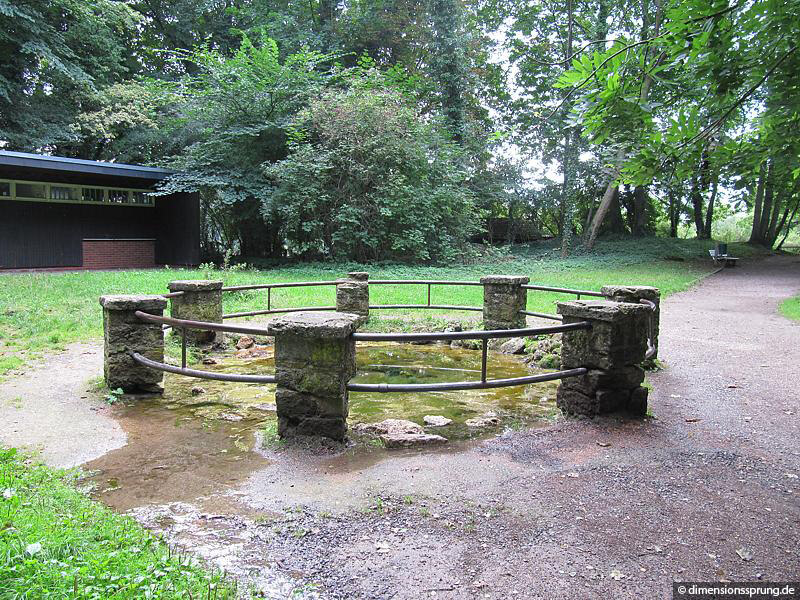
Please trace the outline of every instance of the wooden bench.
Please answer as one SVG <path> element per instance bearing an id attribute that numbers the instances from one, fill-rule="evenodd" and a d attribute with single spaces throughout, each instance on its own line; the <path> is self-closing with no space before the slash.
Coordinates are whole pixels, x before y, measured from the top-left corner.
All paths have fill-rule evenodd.
<path id="1" fill-rule="evenodd" d="M 715 264 L 721 265 L 724 267 L 735 267 L 739 259 L 728 255 L 719 253 L 718 249 L 710 249 L 709 254 Z"/>

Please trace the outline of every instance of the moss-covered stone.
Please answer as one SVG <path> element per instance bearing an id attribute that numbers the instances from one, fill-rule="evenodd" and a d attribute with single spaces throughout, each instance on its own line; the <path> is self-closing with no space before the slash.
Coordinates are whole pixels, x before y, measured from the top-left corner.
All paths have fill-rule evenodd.
<path id="1" fill-rule="evenodd" d="M 606 301 L 576 301 L 558 303 L 558 312 L 562 315 L 564 324 L 584 321 L 590 323 L 591 329 L 564 332 L 562 336 L 561 369 L 583 368 L 589 369 L 585 375 L 563 379 L 557 392 L 557 405 L 564 413 L 590 416 L 625 411 L 640 415 L 646 412 L 647 391 L 640 387 L 645 375 L 641 366 L 647 348 L 649 308 L 641 304 Z"/>
<path id="2" fill-rule="evenodd" d="M 139 311 L 161 317 L 167 301 L 162 297 L 137 295 L 123 296 L 101 296 L 100 303 L 103 307 L 104 337 L 104 376 L 106 384 L 110 389 L 121 389 L 126 393 L 162 393 L 163 372 L 140 365 L 131 357 L 131 353 L 138 353 L 154 361 L 164 362 L 164 345 L 162 324 L 145 322 L 134 314 Z"/>
<path id="3" fill-rule="evenodd" d="M 275 335 L 276 403 L 278 418 L 278 433 L 282 438 L 309 435 L 329 437 L 338 440 L 344 439 L 347 430 L 348 400 L 347 382 L 355 375 L 355 343 L 351 335 L 360 321 L 359 315 L 327 312 L 305 312 L 288 315 L 272 320 L 268 330 Z"/>
<path id="4" fill-rule="evenodd" d="M 215 323 L 222 323 L 222 290 L 223 282 L 219 280 L 180 280 L 169 282 L 168 287 L 171 292 L 178 292 L 182 294 L 170 298 L 170 314 L 173 318 L 196 321 Z M 216 332 L 197 329 L 186 329 L 187 342 L 194 345 L 214 342 L 218 336 Z M 173 328 L 173 334 L 180 335 L 180 330 Z"/>
<path id="5" fill-rule="evenodd" d="M 526 310 L 527 300 L 527 290 L 521 287 L 529 282 L 529 278 L 522 276 L 511 276 L 491 275 L 480 278 L 484 291 L 483 314 L 484 328 L 488 330 L 525 328 L 526 318 L 522 311 Z"/>

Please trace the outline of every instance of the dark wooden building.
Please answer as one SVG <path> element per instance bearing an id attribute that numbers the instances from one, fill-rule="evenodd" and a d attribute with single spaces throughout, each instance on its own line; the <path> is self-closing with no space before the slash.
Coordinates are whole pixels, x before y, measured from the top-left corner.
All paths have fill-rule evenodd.
<path id="1" fill-rule="evenodd" d="M 200 224 L 199 201 L 197 194 L 150 195 L 157 183 L 169 175 L 170 171 L 157 168 L 65 158 L 0 150 L 0 269 L 57 268 L 145 268 L 160 265 L 197 265 L 200 259 Z"/>

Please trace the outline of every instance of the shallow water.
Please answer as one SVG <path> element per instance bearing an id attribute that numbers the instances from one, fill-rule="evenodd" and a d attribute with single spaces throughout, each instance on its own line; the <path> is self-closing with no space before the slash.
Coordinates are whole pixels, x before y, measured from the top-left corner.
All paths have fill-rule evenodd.
<path id="1" fill-rule="evenodd" d="M 268 466 L 270 461 L 254 450 L 257 432 L 275 421 L 275 386 L 201 380 L 166 374 L 164 397 L 133 400 L 115 408 L 115 415 L 128 435 L 127 445 L 83 466 L 94 473 L 95 495 L 119 511 L 153 503 L 188 502 L 234 488 L 256 470 Z M 455 441 L 496 434 L 505 429 L 547 422 L 555 413 L 555 381 L 523 387 L 447 392 L 399 393 L 351 393 L 349 423 L 374 422 L 389 418 L 404 418 L 422 424 L 424 415 L 441 415 L 454 420 L 450 426 L 427 429 Z M 449 382 L 480 379 L 481 352 L 439 345 L 376 344 L 357 348 L 358 373 L 354 381 L 373 383 Z M 214 371 L 267 374 L 275 371 L 270 347 L 259 351 L 262 356 L 218 358 L 219 364 L 201 367 Z M 517 358 L 490 352 L 488 360 L 489 379 L 528 375 L 528 368 Z M 466 420 L 492 411 L 501 419 L 501 425 L 490 429 L 466 427 Z M 372 462 L 389 452 L 363 443 L 347 450 L 351 460 L 362 454 Z M 200 387 L 205 390 L 193 396 L 192 389 Z"/>
<path id="2" fill-rule="evenodd" d="M 349 423 L 374 422 L 389 418 L 404 418 L 420 423 L 425 415 L 441 415 L 453 420 L 453 425 L 447 428 L 448 437 L 460 438 L 469 437 L 469 430 L 462 426 L 466 420 L 492 411 L 505 420 L 506 425 L 519 424 L 552 416 L 556 411 L 554 402 L 557 381 L 523 387 L 511 387 L 498 389 L 408 393 L 354 392 L 350 394 Z M 358 371 L 353 383 L 432 383 L 480 380 L 481 352 L 440 345 L 374 344 L 367 346 L 359 346 L 357 354 Z M 190 379 L 167 375 L 164 399 L 168 408 L 188 408 L 193 415 L 208 418 L 274 420 L 274 385 L 241 384 Z M 221 364 L 203 366 L 208 370 L 243 373 L 274 374 L 274 363 L 270 349 L 265 356 L 256 358 L 226 358 Z M 491 379 L 519 377 L 530 374 L 527 368 L 517 357 L 489 352 L 487 376 Z M 191 396 L 191 388 L 201 386 L 207 393 Z"/>

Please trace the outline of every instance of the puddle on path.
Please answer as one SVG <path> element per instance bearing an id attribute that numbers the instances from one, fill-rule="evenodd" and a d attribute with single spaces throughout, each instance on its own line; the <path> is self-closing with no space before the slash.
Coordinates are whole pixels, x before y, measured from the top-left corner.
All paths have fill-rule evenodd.
<path id="1" fill-rule="evenodd" d="M 285 520 L 287 516 L 255 509 L 238 500 L 242 492 L 235 491 L 256 471 L 270 472 L 271 461 L 255 449 L 259 432 L 275 421 L 274 386 L 228 383 L 166 375 L 165 392 L 162 398 L 137 399 L 114 408 L 114 416 L 128 435 L 128 444 L 82 466 L 95 487 L 94 496 L 116 510 L 130 513 L 145 526 L 164 535 L 173 544 L 188 550 L 258 588 L 265 598 L 320 598 L 303 584 L 305 574 L 286 571 L 272 554 L 270 522 Z M 554 401 L 557 384 L 553 382 L 523 388 L 427 393 L 352 393 L 349 423 L 381 421 L 386 418 L 406 418 L 422 424 L 424 415 L 442 415 L 454 420 L 451 426 L 428 429 L 456 443 L 423 452 L 459 452 L 469 438 L 494 435 L 513 427 L 547 422 L 556 412 Z M 380 344 L 358 347 L 358 382 L 446 382 L 480 379 L 480 352 L 443 346 Z M 354 477 L 358 470 L 387 458 L 392 453 L 361 440 L 343 452 L 314 461 L 303 457 L 301 465 L 316 464 L 303 477 L 318 484 L 327 477 Z M 259 348 L 256 356 L 218 357 L 219 364 L 200 367 L 214 371 L 268 374 L 274 371 L 271 348 Z M 528 375 L 528 368 L 516 357 L 489 353 L 489 378 L 505 378 Z M 501 427 L 487 430 L 468 428 L 464 421 L 492 410 L 501 420 Z M 290 473 L 294 454 L 287 452 L 285 465 L 273 465 Z M 305 483 L 300 475 L 298 488 Z"/>
<path id="2" fill-rule="evenodd" d="M 254 450 L 256 433 L 275 420 L 274 386 L 198 380 L 167 374 L 163 398 L 139 400 L 115 408 L 115 416 L 128 435 L 127 445 L 83 466 L 94 474 L 95 496 L 117 510 L 125 511 L 142 505 L 189 502 L 234 488 L 256 470 L 268 466 L 269 460 Z M 442 415 L 453 420 L 450 426 L 428 429 L 455 441 L 496 434 L 504 429 L 547 422 L 556 412 L 555 401 L 556 381 L 532 386 L 450 392 L 400 393 L 351 393 L 349 423 L 374 422 L 389 418 L 405 418 L 422 424 L 424 415 Z M 358 382 L 431 382 L 475 380 L 480 377 L 480 352 L 440 345 L 377 344 L 358 348 Z M 218 358 L 219 364 L 201 367 L 214 371 L 268 374 L 275 371 L 270 349 L 265 349 L 262 356 Z M 348 466 L 374 463 L 389 454 L 385 450 L 362 444 L 331 460 L 329 466 L 347 470 Z M 527 375 L 529 370 L 518 358 L 490 352 L 488 368 L 489 378 L 506 378 Z M 466 427 L 465 420 L 492 411 L 501 418 L 501 428 L 481 429 Z M 202 387 L 204 392 L 193 395 L 192 388 Z M 458 446 L 451 444 L 445 451 L 457 451 Z"/>

